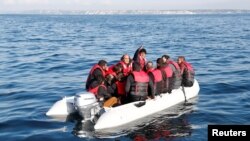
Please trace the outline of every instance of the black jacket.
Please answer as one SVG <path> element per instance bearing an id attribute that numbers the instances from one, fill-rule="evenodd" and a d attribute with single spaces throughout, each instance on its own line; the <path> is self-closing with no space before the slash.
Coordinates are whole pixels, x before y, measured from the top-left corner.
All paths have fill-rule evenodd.
<path id="1" fill-rule="evenodd" d="M 131 89 L 132 86 L 135 85 L 135 81 L 133 75 L 134 74 L 130 74 L 127 78 L 125 90 L 127 95 L 130 95 Z M 146 95 L 150 96 L 154 96 L 154 88 L 152 79 L 149 79 L 148 92 L 148 94 Z"/>

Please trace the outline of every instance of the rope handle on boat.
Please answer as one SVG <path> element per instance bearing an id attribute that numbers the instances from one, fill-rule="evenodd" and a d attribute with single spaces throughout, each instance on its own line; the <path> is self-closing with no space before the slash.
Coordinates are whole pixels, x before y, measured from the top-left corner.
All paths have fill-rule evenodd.
<path id="1" fill-rule="evenodd" d="M 144 106 L 146 103 L 146 101 L 141 101 L 139 102 L 134 104 L 135 106 L 139 108 L 140 107 Z"/>

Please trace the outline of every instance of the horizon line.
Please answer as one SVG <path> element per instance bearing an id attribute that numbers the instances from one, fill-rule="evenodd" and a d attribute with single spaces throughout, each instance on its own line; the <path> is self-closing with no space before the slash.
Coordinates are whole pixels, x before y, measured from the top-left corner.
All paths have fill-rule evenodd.
<path id="1" fill-rule="evenodd" d="M 6 14 L 52 14 L 50 15 L 57 14 L 61 14 L 78 15 L 76 14 L 83 15 L 100 15 L 111 14 L 113 15 L 118 14 L 122 15 L 120 14 L 214 14 L 218 13 L 219 14 L 230 14 L 232 11 L 233 13 L 232 14 L 240 13 L 250 13 L 250 9 L 181 9 L 183 10 L 178 9 L 174 10 L 175 9 L 165 10 L 145 10 L 147 9 L 139 10 L 140 9 L 134 10 L 65 10 L 57 9 L 49 10 L 43 9 L 45 10 L 27 10 L 7 11 L 0 11 L 0 13 L 1 15 Z"/>

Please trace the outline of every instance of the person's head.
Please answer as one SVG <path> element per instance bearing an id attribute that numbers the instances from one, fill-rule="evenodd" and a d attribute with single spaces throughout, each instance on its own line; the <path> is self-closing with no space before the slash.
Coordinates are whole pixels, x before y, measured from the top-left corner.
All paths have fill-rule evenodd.
<path id="1" fill-rule="evenodd" d="M 132 67 L 133 69 L 133 71 L 141 71 L 141 67 L 139 63 L 138 62 L 134 62 Z"/>
<path id="2" fill-rule="evenodd" d="M 125 64 L 129 64 L 130 60 L 130 58 L 128 54 L 124 54 L 121 58 L 121 62 L 122 60 Z"/>
<path id="3" fill-rule="evenodd" d="M 179 64 L 185 61 L 185 57 L 183 56 L 179 56 L 177 60 L 178 65 Z"/>
<path id="4" fill-rule="evenodd" d="M 146 68 L 145 66 L 146 70 L 149 70 L 153 68 L 153 62 L 152 61 L 148 61 L 146 64 Z"/>
<path id="5" fill-rule="evenodd" d="M 98 64 L 102 69 L 107 71 L 108 69 L 107 62 L 104 60 L 100 60 L 98 63 Z"/>
<path id="6" fill-rule="evenodd" d="M 159 68 L 163 67 L 163 63 L 164 65 L 163 60 L 162 58 L 157 58 L 157 62 L 156 60 L 157 64 L 157 68 Z"/>
<path id="7" fill-rule="evenodd" d="M 118 64 L 114 66 L 113 71 L 117 74 L 121 72 L 122 72 L 122 64 L 118 63 Z"/>
<path id="8" fill-rule="evenodd" d="M 106 83 L 107 81 L 110 85 L 113 81 L 114 79 L 114 76 L 112 74 L 108 74 L 105 79 L 106 79 Z"/>
<path id="9" fill-rule="evenodd" d="M 96 79 L 98 84 L 99 85 L 104 84 L 104 82 L 105 78 L 101 75 L 98 75 Z"/>
<path id="10" fill-rule="evenodd" d="M 139 52 L 139 55 L 143 58 L 147 57 L 146 56 L 146 52 L 147 54 L 146 49 L 142 48 Z"/>
<path id="11" fill-rule="evenodd" d="M 164 63 L 166 63 L 169 58 L 170 60 L 170 56 L 166 55 L 164 55 L 162 56 L 163 62 Z"/>

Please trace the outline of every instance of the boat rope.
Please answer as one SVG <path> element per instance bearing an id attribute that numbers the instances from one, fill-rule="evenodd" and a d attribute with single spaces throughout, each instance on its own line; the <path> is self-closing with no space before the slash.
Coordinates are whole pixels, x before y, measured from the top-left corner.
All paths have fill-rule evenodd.
<path id="1" fill-rule="evenodd" d="M 185 102 L 186 104 L 187 100 L 185 90 L 183 85 L 180 87 L 182 87 L 183 95 L 184 93 Z"/>

